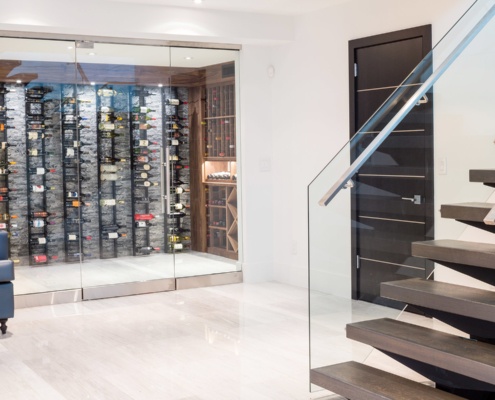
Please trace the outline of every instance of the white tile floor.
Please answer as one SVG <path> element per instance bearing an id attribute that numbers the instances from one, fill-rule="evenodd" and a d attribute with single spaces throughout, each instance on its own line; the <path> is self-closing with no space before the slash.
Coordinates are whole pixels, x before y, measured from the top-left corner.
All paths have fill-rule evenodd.
<path id="1" fill-rule="evenodd" d="M 187 290 L 17 310 L 15 318 L 9 321 L 8 333 L 0 338 L 0 387 L 2 398 L 26 400 L 92 399 L 199 400 L 271 400 L 284 399 L 305 400 L 330 396 L 327 392 L 309 393 L 307 290 L 275 283 L 258 284 L 242 284 Z M 338 303 L 332 334 L 327 338 L 329 347 L 336 337 L 334 350 L 338 350 L 347 312 L 339 316 L 341 306 L 352 312 L 352 305 Z M 376 307 L 355 303 L 356 315 L 371 318 Z M 349 340 L 345 347 L 353 353 L 353 345 Z M 379 306 L 375 314 L 382 313 Z"/>

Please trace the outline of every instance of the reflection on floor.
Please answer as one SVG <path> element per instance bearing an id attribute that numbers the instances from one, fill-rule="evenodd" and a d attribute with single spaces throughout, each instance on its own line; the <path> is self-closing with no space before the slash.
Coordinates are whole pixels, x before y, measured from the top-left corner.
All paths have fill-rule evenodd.
<path id="1" fill-rule="evenodd" d="M 67 264 L 60 262 L 45 266 L 28 266 L 16 267 L 15 295 L 72 289 L 103 285 L 136 282 L 158 279 L 202 275 L 236 271 L 236 261 L 203 253 L 192 252 L 173 255 L 165 254 L 154 254 L 143 257 L 125 257 L 102 260 L 85 260 L 81 267 L 80 263 Z"/>
<path id="2" fill-rule="evenodd" d="M 3 396 L 8 399 L 53 400 L 111 399 L 126 400 L 286 400 L 333 399 L 338 398 L 325 391 L 309 393 L 308 304 L 306 290 L 276 283 L 240 284 L 160 293 L 17 310 L 15 318 L 9 321 L 8 333 L 0 337 L 0 370 Z M 322 338 L 326 339 L 327 354 L 335 356 L 329 362 L 352 359 L 361 360 L 370 354 L 370 349 L 345 338 L 345 323 L 393 314 L 397 312 L 377 306 L 315 294 L 311 299 Z M 391 360 L 377 353 L 377 359 L 384 365 L 392 367 Z M 421 319 L 422 323 L 433 324 L 432 320 Z"/>

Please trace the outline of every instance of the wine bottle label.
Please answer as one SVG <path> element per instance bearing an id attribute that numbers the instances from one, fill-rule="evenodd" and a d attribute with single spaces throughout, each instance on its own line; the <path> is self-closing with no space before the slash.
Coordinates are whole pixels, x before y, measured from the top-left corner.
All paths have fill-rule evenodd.
<path id="1" fill-rule="evenodd" d="M 147 225 L 148 224 L 144 221 L 137 221 L 136 223 L 136 227 L 146 227 Z"/>
<path id="2" fill-rule="evenodd" d="M 68 234 L 68 240 L 71 241 L 76 241 L 77 239 L 77 235 L 73 234 Z"/>
<path id="3" fill-rule="evenodd" d="M 38 263 L 42 263 L 47 261 L 47 256 L 45 255 L 34 255 L 33 258 L 34 262 Z"/>
<path id="4" fill-rule="evenodd" d="M 8 147 L 8 143 L 6 142 L 1 142 L 1 147 L 2 149 L 6 149 Z"/>
<path id="5" fill-rule="evenodd" d="M 151 186 L 151 182 L 147 181 L 145 181 L 141 184 L 145 187 L 147 187 Z"/>
<path id="6" fill-rule="evenodd" d="M 185 191 L 184 190 L 182 187 L 178 187 L 177 189 L 176 187 L 175 193 L 180 194 L 181 194 Z"/>
<path id="7" fill-rule="evenodd" d="M 178 146 L 180 144 L 179 141 L 180 140 L 174 139 L 171 140 L 171 145 L 174 146 Z"/>
<path id="8" fill-rule="evenodd" d="M 38 238 L 38 244 L 46 244 L 47 242 L 46 238 Z"/>
<path id="9" fill-rule="evenodd" d="M 145 172 L 143 172 L 139 174 L 139 177 L 144 179 L 148 177 L 148 174 Z"/>
<path id="10" fill-rule="evenodd" d="M 174 242 L 173 247 L 175 250 L 179 250 L 183 249 L 183 244 L 181 243 L 175 243 Z"/>
<path id="11" fill-rule="evenodd" d="M 37 156 L 38 154 L 38 149 L 30 149 L 29 152 L 29 154 L 33 156 Z"/>
<path id="12" fill-rule="evenodd" d="M 119 167 L 115 165 L 101 165 L 100 167 L 100 171 L 103 172 L 117 172 L 119 169 Z"/>
<path id="13" fill-rule="evenodd" d="M 6 223 L 0 223 L 0 229 L 7 229 L 8 227 Z"/>
<path id="14" fill-rule="evenodd" d="M 149 141 L 147 140 L 139 140 L 138 142 L 138 146 L 144 147 L 148 146 Z"/>
<path id="15" fill-rule="evenodd" d="M 151 169 L 151 166 L 148 164 L 144 164 L 143 166 L 142 164 L 142 169 L 144 170 L 148 170 L 147 171 Z"/>
<path id="16" fill-rule="evenodd" d="M 41 168 L 40 167 L 36 168 L 36 174 L 39 175 L 44 175 L 45 173 L 45 168 Z"/>
<path id="17" fill-rule="evenodd" d="M 77 198 L 78 196 L 78 192 L 67 192 L 67 197 L 70 198 Z"/>
<path id="18" fill-rule="evenodd" d="M 108 97 L 116 95 L 117 93 L 115 90 L 111 89 L 106 89 L 102 88 L 97 91 L 98 96 Z"/>
<path id="19" fill-rule="evenodd" d="M 43 135 L 39 136 L 38 132 L 28 132 L 28 139 L 31 140 L 35 140 L 39 138 L 40 136 L 42 139 Z"/>
<path id="20" fill-rule="evenodd" d="M 108 233 L 108 238 L 111 239 L 117 239 L 119 236 L 120 235 L 116 232 L 112 232 Z"/>
<path id="21" fill-rule="evenodd" d="M 180 100 L 178 99 L 168 99 L 168 104 L 173 105 L 180 105 Z"/>
<path id="22" fill-rule="evenodd" d="M 100 179 L 103 181 L 114 181 L 118 180 L 118 175 L 110 173 L 106 174 L 105 173 L 100 175 Z"/>
<path id="23" fill-rule="evenodd" d="M 176 203 L 175 205 L 175 209 L 178 210 L 182 210 L 184 207 L 184 205 L 180 203 Z"/>
<path id="24" fill-rule="evenodd" d="M 73 147 L 75 148 L 80 147 L 80 142 L 78 141 L 73 141 Z"/>
<path id="25" fill-rule="evenodd" d="M 104 199 L 100 200 L 100 205 L 105 206 L 115 206 L 116 204 L 116 200 L 114 199 Z"/>
<path id="26" fill-rule="evenodd" d="M 73 158 L 75 156 L 75 152 L 74 148 L 67 148 L 66 151 L 66 157 L 69 158 Z"/>
<path id="27" fill-rule="evenodd" d="M 36 219 L 32 221 L 32 226 L 37 228 L 44 227 L 45 225 L 45 221 L 41 219 Z"/>
<path id="28" fill-rule="evenodd" d="M 137 109 L 139 113 L 146 113 L 148 112 L 148 108 L 146 107 L 140 107 Z"/>
<path id="29" fill-rule="evenodd" d="M 106 106 L 102 106 L 100 109 L 101 112 L 106 113 L 111 112 L 114 110 L 111 108 Z"/>
<path id="30" fill-rule="evenodd" d="M 137 162 L 148 162 L 149 160 L 150 159 L 146 156 L 137 156 L 136 159 Z"/>
<path id="31" fill-rule="evenodd" d="M 33 185 L 31 186 L 32 192 L 43 192 L 45 191 L 45 187 L 42 185 Z"/>

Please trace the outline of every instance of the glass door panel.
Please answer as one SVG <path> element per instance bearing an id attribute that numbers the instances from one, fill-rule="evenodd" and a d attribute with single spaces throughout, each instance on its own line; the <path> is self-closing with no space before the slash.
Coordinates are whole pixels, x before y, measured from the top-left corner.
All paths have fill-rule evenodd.
<path id="1" fill-rule="evenodd" d="M 188 104 L 182 103 L 187 120 L 176 126 L 170 133 L 180 140 L 177 147 L 178 159 L 171 162 L 171 169 L 178 175 L 176 179 L 183 182 L 181 192 L 172 192 L 173 202 L 185 210 L 185 216 L 178 221 L 178 233 L 168 238 L 174 245 L 177 277 L 200 275 L 237 271 L 239 255 L 239 230 L 237 164 L 237 141 L 236 106 L 237 102 L 236 75 L 238 60 L 238 51 L 184 48 L 171 48 L 171 63 L 172 69 L 171 88 L 188 100 Z"/>
<path id="2" fill-rule="evenodd" d="M 66 195 L 65 182 L 70 180 L 77 186 L 78 176 L 65 176 L 63 145 L 64 140 L 62 111 L 65 106 L 65 87 L 75 80 L 75 43 L 70 41 L 35 40 L 31 39 L 0 38 L 0 138 L 0 210 L 1 216 L 0 229 L 10 232 L 10 257 L 14 260 L 16 279 L 14 287 L 16 295 L 48 292 L 81 288 L 80 260 L 67 265 L 67 241 L 71 240 L 73 253 L 80 253 L 79 219 L 75 217 L 69 221 L 65 212 Z M 69 223 L 73 224 L 76 234 L 68 238 L 66 228 Z"/>
<path id="3" fill-rule="evenodd" d="M 167 156 L 166 125 L 164 117 L 164 105 L 169 74 L 169 49 L 164 47 L 142 46 L 79 42 L 77 50 L 77 65 L 78 79 L 75 91 L 77 95 L 78 139 L 82 147 L 81 178 L 81 208 L 83 237 L 89 239 L 83 242 L 83 287 L 148 281 L 174 277 L 174 261 L 166 240 L 166 233 L 174 226 L 165 213 L 166 200 L 164 196 L 167 182 L 163 159 Z"/>

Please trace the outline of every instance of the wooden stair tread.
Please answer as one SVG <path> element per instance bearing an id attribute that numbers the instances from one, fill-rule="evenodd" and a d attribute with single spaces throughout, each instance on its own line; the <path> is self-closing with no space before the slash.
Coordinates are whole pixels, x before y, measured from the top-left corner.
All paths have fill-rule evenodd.
<path id="1" fill-rule="evenodd" d="M 433 241 L 412 242 L 412 255 L 418 257 L 426 258 L 437 261 L 449 262 L 458 264 L 474 266 L 491 269 L 495 268 L 495 245 L 491 244 L 453 240 L 431 240 Z"/>
<path id="2" fill-rule="evenodd" d="M 383 351 L 395 354 L 454 372 L 484 382 L 495 384 L 495 352 L 492 345 L 463 338 L 403 322 L 385 318 L 374 320 L 364 321 L 347 325 L 347 337 L 354 340 L 367 344 Z"/>
<path id="3" fill-rule="evenodd" d="M 407 279 L 398 281 L 381 283 L 380 295 L 384 297 L 414 305 L 479 319 L 487 321 L 495 322 L 495 292 L 436 281 L 420 279 Z"/>
<path id="4" fill-rule="evenodd" d="M 469 221 L 482 222 L 488 213 L 495 205 L 495 204 L 489 203 L 468 202 L 458 204 L 442 205 L 440 210 L 442 218 L 449 218 L 464 221 Z"/>
<path id="5" fill-rule="evenodd" d="M 472 182 L 491 183 L 495 183 L 495 169 L 477 169 L 473 170 L 469 170 L 469 181 Z"/>
<path id="6" fill-rule="evenodd" d="M 437 400 L 457 400 L 462 398 L 430 387 L 359 363 L 351 361 L 344 363 L 313 369 L 310 372 L 312 383 L 350 399 L 384 400 L 388 399 L 393 400 L 422 400 L 426 399 Z"/>

